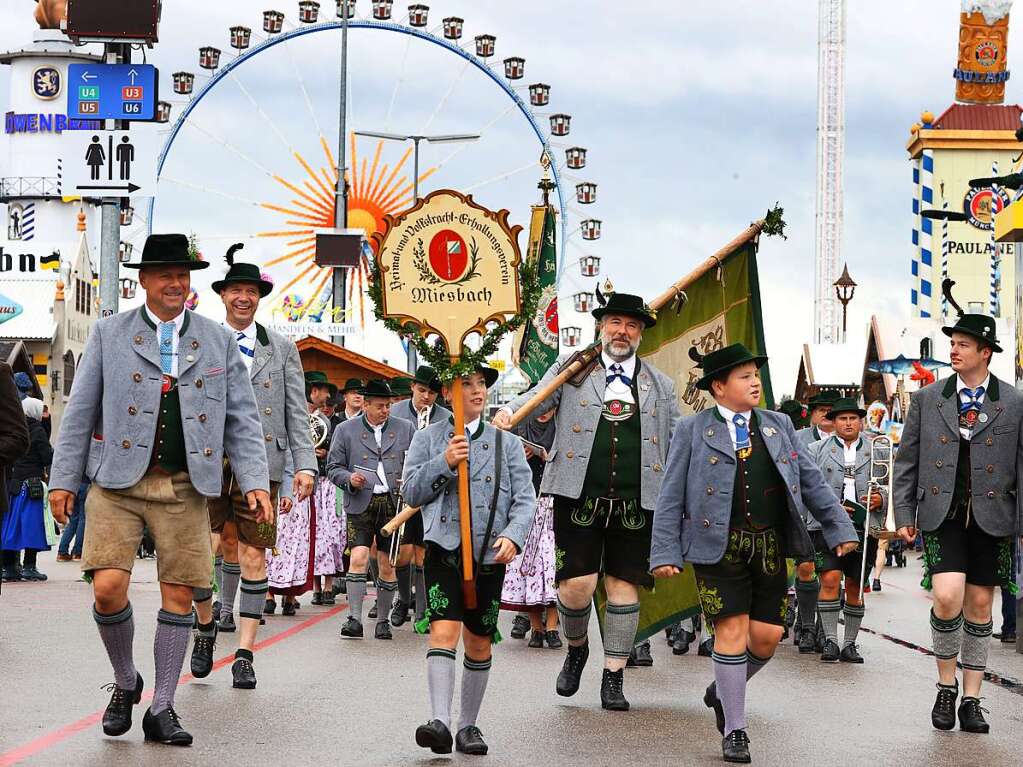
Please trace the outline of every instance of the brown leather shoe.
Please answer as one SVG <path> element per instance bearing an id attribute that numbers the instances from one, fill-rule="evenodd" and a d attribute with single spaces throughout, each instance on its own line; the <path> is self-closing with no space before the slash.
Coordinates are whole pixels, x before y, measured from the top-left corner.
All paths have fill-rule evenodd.
<path id="1" fill-rule="evenodd" d="M 58 553 L 56 557 L 56 562 L 65 562 L 72 561 L 71 555 Z"/>

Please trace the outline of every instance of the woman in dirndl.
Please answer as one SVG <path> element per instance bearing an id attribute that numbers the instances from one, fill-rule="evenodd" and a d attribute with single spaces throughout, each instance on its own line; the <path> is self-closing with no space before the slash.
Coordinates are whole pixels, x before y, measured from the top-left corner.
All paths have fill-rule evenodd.
<path id="1" fill-rule="evenodd" d="M 46 520 L 45 509 L 46 490 L 44 480 L 53 458 L 53 451 L 43 425 L 43 402 L 27 396 L 21 403 L 26 416 L 30 440 L 29 451 L 13 464 L 6 490 L 9 495 L 9 512 L 4 516 L 0 536 L 4 581 L 45 581 L 48 577 L 37 569 L 37 555 L 39 551 L 49 551 L 55 536 L 52 529 L 52 521 Z M 24 550 L 24 562 L 19 562 L 19 553 Z"/>

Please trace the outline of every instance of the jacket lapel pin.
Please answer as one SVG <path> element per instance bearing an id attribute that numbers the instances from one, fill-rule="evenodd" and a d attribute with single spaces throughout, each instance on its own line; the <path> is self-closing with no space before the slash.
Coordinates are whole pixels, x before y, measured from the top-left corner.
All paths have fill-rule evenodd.
<path id="1" fill-rule="evenodd" d="M 988 420 L 988 415 L 985 413 L 980 413 L 978 419 L 981 423 L 986 423 Z"/>
<path id="2" fill-rule="evenodd" d="M 765 427 L 763 431 L 765 436 L 772 437 L 775 433 L 775 429 L 771 427 Z"/>

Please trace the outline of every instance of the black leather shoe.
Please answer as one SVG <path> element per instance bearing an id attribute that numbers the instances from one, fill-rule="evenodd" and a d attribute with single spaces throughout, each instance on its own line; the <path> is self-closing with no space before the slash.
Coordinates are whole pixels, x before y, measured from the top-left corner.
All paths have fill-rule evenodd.
<path id="1" fill-rule="evenodd" d="M 22 580 L 20 570 L 14 567 L 4 567 L 2 571 L 2 582 L 17 582 Z"/>
<path id="2" fill-rule="evenodd" d="M 284 616 L 295 616 L 297 608 L 297 604 L 292 601 L 285 601 L 282 607 L 281 614 Z"/>
<path id="3" fill-rule="evenodd" d="M 829 639 L 825 641 L 821 655 L 821 661 L 827 663 L 834 663 L 839 661 L 840 655 L 840 649 L 835 641 Z"/>
<path id="4" fill-rule="evenodd" d="M 212 612 L 214 616 L 219 616 L 221 613 L 221 604 L 220 600 L 215 600 L 212 604 Z"/>
<path id="5" fill-rule="evenodd" d="M 213 665 L 213 656 L 216 644 L 216 635 L 218 630 L 215 623 L 214 637 L 204 637 L 196 633 L 193 644 L 190 665 L 191 674 L 196 678 L 204 678 L 211 673 Z"/>
<path id="6" fill-rule="evenodd" d="M 839 660 L 844 663 L 863 664 L 865 659 L 858 653 L 858 649 L 855 644 L 851 644 L 844 647 L 841 651 Z"/>
<path id="7" fill-rule="evenodd" d="M 387 620 L 383 620 L 376 623 L 375 634 L 375 639 L 386 640 L 392 640 L 393 638 L 390 626 Z"/>
<path id="8" fill-rule="evenodd" d="M 322 595 L 322 604 L 325 606 L 332 606 L 336 604 L 336 600 L 334 595 L 332 591 L 325 591 Z"/>
<path id="9" fill-rule="evenodd" d="M 38 581 L 42 582 L 47 580 L 47 576 L 34 567 L 27 568 L 22 568 L 20 575 L 22 581 Z"/>
<path id="10" fill-rule="evenodd" d="M 588 643 L 581 646 L 569 646 L 562 669 L 557 678 L 556 689 L 557 694 L 564 697 L 571 697 L 578 691 L 582 673 L 585 667 L 589 653 Z"/>
<path id="11" fill-rule="evenodd" d="M 364 634 L 363 624 L 352 616 L 349 616 L 347 620 L 340 630 L 341 637 L 356 638 L 363 638 Z"/>
<path id="12" fill-rule="evenodd" d="M 323 596 L 322 592 L 318 591 L 314 591 L 310 604 L 315 606 L 319 606 L 323 604 Z"/>
<path id="13" fill-rule="evenodd" d="M 378 612 L 375 604 L 370 610 L 367 617 L 371 620 L 375 620 L 378 616 Z"/>
<path id="14" fill-rule="evenodd" d="M 749 748 L 749 739 L 744 730 L 738 729 L 730 733 L 722 739 L 722 746 L 723 758 L 725 762 L 736 763 L 751 763 L 751 758 Z"/>
<path id="15" fill-rule="evenodd" d="M 257 681 L 252 663 L 246 658 L 236 658 L 233 663 L 231 668 L 233 680 L 232 687 L 238 689 L 255 689 Z"/>
<path id="16" fill-rule="evenodd" d="M 236 623 L 233 614 L 227 614 L 225 615 L 221 615 L 218 621 L 218 632 L 232 633 L 236 631 Z"/>
<path id="17" fill-rule="evenodd" d="M 955 707 L 956 701 L 959 690 L 958 680 L 955 685 L 950 687 L 937 684 L 938 692 L 932 711 L 932 725 L 938 730 L 951 730 L 956 724 Z"/>
<path id="18" fill-rule="evenodd" d="M 997 637 L 1001 643 L 1010 644 L 1015 644 L 1017 641 L 1017 635 L 1014 631 L 1012 632 L 1003 632 L 999 635 Z"/>
<path id="19" fill-rule="evenodd" d="M 628 711 L 630 706 L 623 692 L 624 669 L 614 672 L 604 668 L 602 677 L 601 692 L 601 704 L 603 709 L 615 711 Z"/>
<path id="20" fill-rule="evenodd" d="M 880 592 L 883 588 L 879 579 L 875 578 L 872 582 L 872 591 L 876 592 Z"/>
<path id="21" fill-rule="evenodd" d="M 709 636 L 702 640 L 698 648 L 698 655 L 702 657 L 712 657 L 714 642 L 713 636 Z"/>
<path id="22" fill-rule="evenodd" d="M 430 749 L 434 754 L 450 754 L 452 750 L 452 736 L 447 726 L 439 720 L 436 719 L 417 727 L 415 737 L 416 743 L 421 747 Z"/>
<path id="23" fill-rule="evenodd" d="M 725 717 L 722 704 L 716 693 L 716 682 L 712 682 L 707 688 L 703 699 L 705 706 L 714 709 L 716 726 L 720 734 L 724 735 Z"/>
<path id="24" fill-rule="evenodd" d="M 399 600 L 396 600 L 392 607 L 390 618 L 391 625 L 395 627 L 401 627 L 408 619 L 409 606 Z"/>
<path id="25" fill-rule="evenodd" d="M 626 665 L 638 667 L 649 667 L 653 665 L 653 659 L 651 653 L 649 640 L 635 646 L 630 653 L 630 658 Z"/>
<path id="26" fill-rule="evenodd" d="M 457 733 L 455 744 L 456 751 L 469 755 L 486 755 L 488 752 L 488 747 L 482 736 L 481 732 L 477 726 L 469 726 L 462 729 Z"/>
<path id="27" fill-rule="evenodd" d="M 530 622 L 527 617 L 520 615 L 516 615 L 513 621 L 513 625 L 510 634 L 511 638 L 516 639 L 523 639 L 528 631 L 530 630 Z"/>
<path id="28" fill-rule="evenodd" d="M 812 654 L 816 652 L 815 631 L 811 628 L 802 628 L 799 632 L 797 644 L 798 644 L 800 654 Z"/>
<path id="29" fill-rule="evenodd" d="M 143 719 L 143 729 L 146 741 L 153 741 L 169 745 L 184 746 L 190 746 L 193 741 L 192 735 L 182 728 L 177 714 L 173 708 L 168 708 L 155 715 L 148 709 Z"/>
<path id="30" fill-rule="evenodd" d="M 973 697 L 968 697 L 964 696 L 958 708 L 958 717 L 961 731 L 980 734 L 985 734 L 989 733 L 989 725 L 984 718 L 983 714 L 985 710 L 981 707 L 980 699 Z"/>
<path id="31" fill-rule="evenodd" d="M 267 599 L 264 604 L 263 613 L 266 615 L 274 615 L 276 608 L 276 604 L 275 600 L 271 599 Z"/>
<path id="32" fill-rule="evenodd" d="M 531 648 L 543 648 L 544 644 L 544 635 L 542 631 L 537 630 L 533 630 L 527 646 Z"/>
<path id="33" fill-rule="evenodd" d="M 544 635 L 545 640 L 549 648 L 554 649 L 559 649 L 563 647 L 563 643 L 557 630 L 547 630 Z"/>
<path id="34" fill-rule="evenodd" d="M 132 724 L 132 707 L 140 702 L 144 684 L 141 676 L 137 672 L 136 683 L 134 690 L 125 690 L 113 684 L 108 685 L 103 688 L 112 692 L 111 698 L 104 712 L 102 723 L 104 734 L 111 736 L 119 736 L 129 731 Z"/>

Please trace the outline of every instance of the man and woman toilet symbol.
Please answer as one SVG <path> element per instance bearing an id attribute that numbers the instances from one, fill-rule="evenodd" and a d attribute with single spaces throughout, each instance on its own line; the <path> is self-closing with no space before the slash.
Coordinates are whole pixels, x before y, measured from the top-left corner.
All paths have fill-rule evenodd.
<path id="1" fill-rule="evenodd" d="M 113 180 L 113 174 L 112 161 L 116 159 L 119 165 L 120 181 L 129 180 L 131 175 L 131 165 L 134 160 L 135 148 L 130 142 L 128 136 L 123 136 L 120 143 L 114 151 L 112 145 L 114 139 L 110 138 L 110 155 L 105 151 L 98 135 L 94 135 L 87 149 L 85 159 L 89 167 L 92 180 L 101 180 L 101 168 L 110 161 L 108 180 Z"/>

